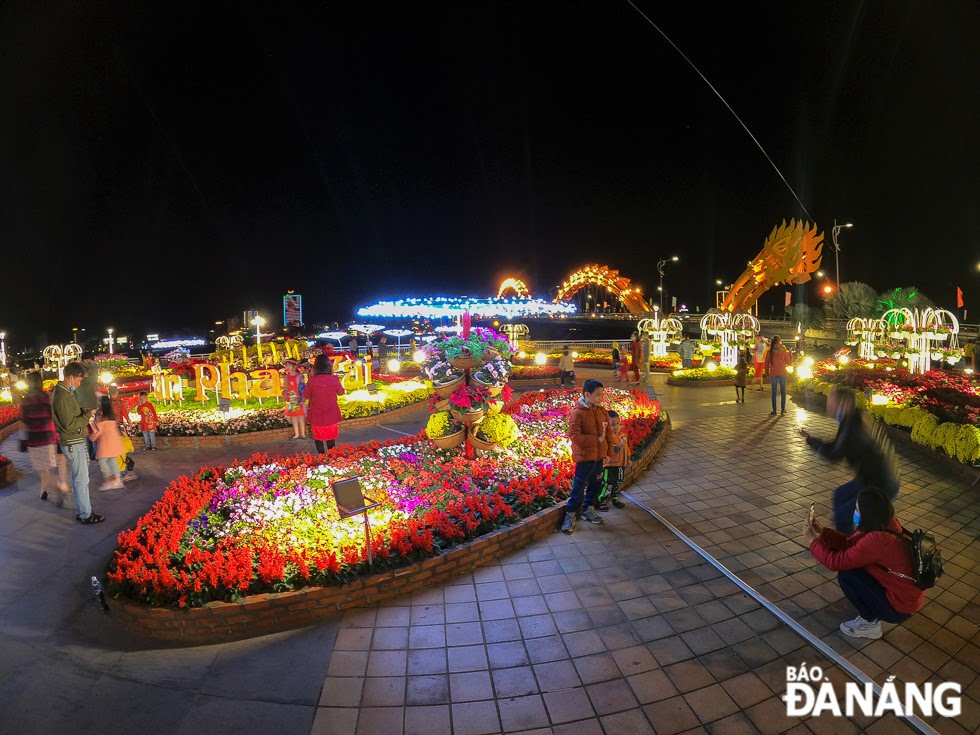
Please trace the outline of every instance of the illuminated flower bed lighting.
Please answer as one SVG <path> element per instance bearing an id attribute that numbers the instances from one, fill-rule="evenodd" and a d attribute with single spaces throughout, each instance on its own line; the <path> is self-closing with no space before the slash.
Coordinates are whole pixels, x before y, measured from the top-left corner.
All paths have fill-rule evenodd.
<path id="1" fill-rule="evenodd" d="M 194 476 L 178 478 L 133 529 L 122 532 L 108 572 L 110 593 L 158 605 L 199 606 L 211 600 L 232 601 L 246 595 L 315 586 L 343 584 L 358 575 L 407 564 L 520 520 L 567 497 L 574 468 L 567 432 L 568 416 L 580 392 L 561 389 L 527 393 L 505 409 L 515 425 L 503 419 L 495 430 L 521 438 L 485 457 L 467 459 L 457 450 L 437 450 L 423 434 L 387 442 L 340 446 L 326 457 L 303 455 L 275 460 L 261 454 L 228 469 L 206 468 Z M 661 419 L 660 405 L 641 392 L 607 388 L 603 405 L 620 413 L 629 444 L 637 454 L 652 441 Z M 370 513 L 374 566 L 368 567 L 362 518 L 341 519 L 331 488 L 333 480 L 358 476 L 365 494 L 380 503 Z"/>

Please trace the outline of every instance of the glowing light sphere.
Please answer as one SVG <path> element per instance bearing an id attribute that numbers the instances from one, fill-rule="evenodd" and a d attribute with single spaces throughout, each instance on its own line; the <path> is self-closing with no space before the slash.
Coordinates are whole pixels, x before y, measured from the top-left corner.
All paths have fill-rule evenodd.
<path id="1" fill-rule="evenodd" d="M 107 385 L 113 381 L 113 375 L 109 372 L 105 372 L 100 375 L 100 382 Z"/>
<path id="2" fill-rule="evenodd" d="M 786 369 L 789 374 L 793 374 L 795 371 L 795 367 L 792 365 L 788 365 Z"/>
<path id="3" fill-rule="evenodd" d="M 838 362 L 842 365 L 846 365 L 849 361 L 849 359 L 847 355 L 842 355 L 838 358 Z"/>
<path id="4" fill-rule="evenodd" d="M 813 376 L 813 372 L 811 367 L 805 364 L 798 368 L 797 374 L 800 379 L 808 379 Z"/>
<path id="5" fill-rule="evenodd" d="M 535 355 L 534 360 L 535 364 L 539 366 L 544 366 L 547 361 L 547 354 L 539 352 Z"/>
<path id="6" fill-rule="evenodd" d="M 717 365 L 713 362 L 709 361 L 705 366 L 706 370 L 709 372 L 715 372 L 717 369 Z"/>
<path id="7" fill-rule="evenodd" d="M 18 390 L 22 391 L 27 390 L 28 386 L 26 382 L 22 380 L 18 380 L 15 386 Z M 972 370 L 968 372 L 972 372 Z"/>
<path id="8" fill-rule="evenodd" d="M 5 388 L 0 391 L 0 398 L 6 401 L 12 401 L 12 396 L 11 392 L 9 388 Z"/>
<path id="9" fill-rule="evenodd" d="M 400 370 L 401 364 L 399 360 L 395 359 L 390 359 L 387 363 L 387 368 L 390 373 L 398 373 Z"/>
<path id="10" fill-rule="evenodd" d="M 873 394 L 871 398 L 871 403 L 874 405 L 886 405 L 889 401 L 888 397 L 884 395 L 878 394 Z"/>
<path id="11" fill-rule="evenodd" d="M 421 350 L 416 350 L 413 354 L 413 361 L 417 363 L 421 363 L 425 361 L 426 357 L 426 353 Z"/>
<path id="12" fill-rule="evenodd" d="M 814 358 L 809 356 L 804 359 L 803 364 L 808 367 L 812 367 L 814 363 Z"/>

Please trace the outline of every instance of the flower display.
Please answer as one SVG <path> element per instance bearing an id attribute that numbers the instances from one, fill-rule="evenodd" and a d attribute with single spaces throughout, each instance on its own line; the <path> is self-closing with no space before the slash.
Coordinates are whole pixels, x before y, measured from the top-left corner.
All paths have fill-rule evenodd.
<path id="1" fill-rule="evenodd" d="M 457 453 L 435 448 L 424 436 L 338 447 L 327 456 L 300 455 L 273 460 L 262 453 L 229 468 L 213 467 L 174 481 L 155 505 L 130 529 L 122 532 L 108 568 L 108 592 L 158 605 L 197 606 L 212 600 L 232 601 L 248 594 L 345 583 L 358 575 L 410 563 L 516 521 L 567 497 L 574 469 L 566 423 L 579 391 L 559 389 L 526 394 L 506 407 L 504 415 L 520 432 L 523 438 L 487 457 L 469 459 Z M 660 405 L 642 393 L 607 388 L 603 404 L 620 412 L 630 445 L 638 453 L 652 441 L 661 419 Z M 370 511 L 374 564 L 368 567 L 362 518 L 341 519 L 330 485 L 333 480 L 358 476 L 365 494 L 380 503 Z M 500 420 L 498 430 L 504 431 L 508 421 Z"/>
<path id="2" fill-rule="evenodd" d="M 260 406 L 253 399 L 247 402 L 233 401 L 231 409 L 226 412 L 219 411 L 215 401 L 212 397 L 207 403 L 195 405 L 187 399 L 183 406 L 154 402 L 159 415 L 158 436 L 196 436 L 227 435 L 286 428 L 291 426 L 283 411 L 283 404 L 268 399 Z M 413 379 L 387 385 L 379 383 L 380 389 L 376 394 L 364 389 L 352 391 L 338 398 L 338 405 L 344 419 L 358 418 L 379 414 L 426 400 L 431 394 L 431 389 L 424 384 Z"/>
<path id="3" fill-rule="evenodd" d="M 496 413 L 485 417 L 476 428 L 477 437 L 483 440 L 495 443 L 502 447 L 507 447 L 519 438 L 520 432 L 514 419 L 508 414 Z"/>
<path id="4" fill-rule="evenodd" d="M 487 361 L 473 373 L 475 378 L 481 382 L 490 386 L 499 387 L 505 384 L 512 369 L 511 363 L 506 358 L 498 356 Z"/>
<path id="5" fill-rule="evenodd" d="M 462 430 L 462 424 L 454 419 L 449 411 L 439 411 L 430 415 L 425 430 L 426 436 L 431 439 L 448 436 L 456 433 Z"/>
<path id="6" fill-rule="evenodd" d="M 9 458 L 2 454 L 0 454 L 0 466 L 5 465 L 10 463 L 11 461 Z"/>
<path id="7" fill-rule="evenodd" d="M 711 381 L 726 381 L 734 379 L 735 375 L 735 370 L 731 368 L 722 366 L 714 366 L 713 370 L 707 367 L 675 370 L 671 374 L 673 380 L 694 382 Z"/>
<path id="8" fill-rule="evenodd" d="M 0 407 L 0 428 L 3 428 L 12 424 L 20 420 L 21 416 L 21 412 L 19 406 L 15 405 L 5 405 Z"/>
<path id="9" fill-rule="evenodd" d="M 794 390 L 810 390 L 825 396 L 838 384 L 855 389 L 858 406 L 882 418 L 886 423 L 910 430 L 912 441 L 946 453 L 965 463 L 976 464 L 980 459 L 980 445 L 974 447 L 974 441 L 980 428 L 980 387 L 974 377 L 959 372 L 931 371 L 924 374 L 914 374 L 890 364 L 874 363 L 856 359 L 843 367 L 828 361 L 813 364 L 814 376 L 798 382 Z"/>
<path id="10" fill-rule="evenodd" d="M 522 380 L 527 379 L 540 379 L 559 378 L 561 374 L 560 368 L 553 366 L 522 366 L 518 365 L 513 367 L 510 379 Z"/>

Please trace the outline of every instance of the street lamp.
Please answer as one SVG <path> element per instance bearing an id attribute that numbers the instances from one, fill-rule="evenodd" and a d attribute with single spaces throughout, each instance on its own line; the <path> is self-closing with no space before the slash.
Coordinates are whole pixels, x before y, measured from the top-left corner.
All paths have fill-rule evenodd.
<path id="1" fill-rule="evenodd" d="M 660 278 L 660 283 L 658 290 L 660 293 L 660 307 L 663 311 L 663 298 L 664 294 L 663 287 L 663 281 L 665 273 L 665 265 L 669 262 L 676 262 L 680 259 L 677 255 L 670 258 L 665 258 L 658 261 L 657 268 Z"/>
<path id="2" fill-rule="evenodd" d="M 113 334 L 114 330 L 111 327 L 107 329 L 109 341 L 109 353 L 110 355 L 114 354 L 113 339 Z"/>
<path id="3" fill-rule="evenodd" d="M 848 222 L 838 225 L 835 218 L 832 233 L 832 238 L 835 252 L 836 282 L 838 293 L 840 289 L 839 262 L 839 246 L 838 237 L 841 229 L 846 228 L 852 228 L 853 224 Z"/>
<path id="4" fill-rule="evenodd" d="M 6 335 L 5 331 L 0 331 L 0 366 L 5 368 L 7 363 L 7 358 L 5 348 L 5 339 Z"/>
<path id="5" fill-rule="evenodd" d="M 75 327 L 71 329 L 73 333 L 72 336 L 72 342 L 77 344 L 77 335 L 78 329 L 79 328 Z"/>
<path id="6" fill-rule="evenodd" d="M 255 333 L 257 347 L 260 343 L 261 335 L 261 327 L 267 322 L 264 318 L 258 315 L 257 315 L 251 320 L 251 324 L 255 325 L 256 331 L 256 335 Z"/>

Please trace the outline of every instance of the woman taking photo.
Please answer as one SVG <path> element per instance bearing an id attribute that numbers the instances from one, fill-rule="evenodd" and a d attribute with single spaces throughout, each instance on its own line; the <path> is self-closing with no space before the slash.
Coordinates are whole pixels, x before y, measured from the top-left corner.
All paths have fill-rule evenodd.
<path id="1" fill-rule="evenodd" d="M 307 418 L 318 454 L 325 454 L 324 442 L 327 450 L 334 448 L 339 432 L 339 424 L 342 419 L 337 400 L 338 396 L 344 395 L 345 391 L 339 379 L 332 374 L 332 361 L 324 355 L 317 355 L 314 361 L 314 373 L 307 383 L 303 398 L 308 407 Z"/>
<path id="2" fill-rule="evenodd" d="M 857 531 L 849 536 L 816 523 L 805 523 L 804 536 L 814 558 L 830 570 L 838 572 L 838 582 L 844 595 L 858 611 L 858 618 L 840 624 L 840 631 L 849 637 L 878 639 L 882 635 L 881 622 L 902 623 L 921 608 L 926 593 L 914 583 L 910 545 L 901 535 L 902 527 L 895 515 L 891 501 L 875 489 L 866 489 L 858 496 L 854 519 Z"/>

